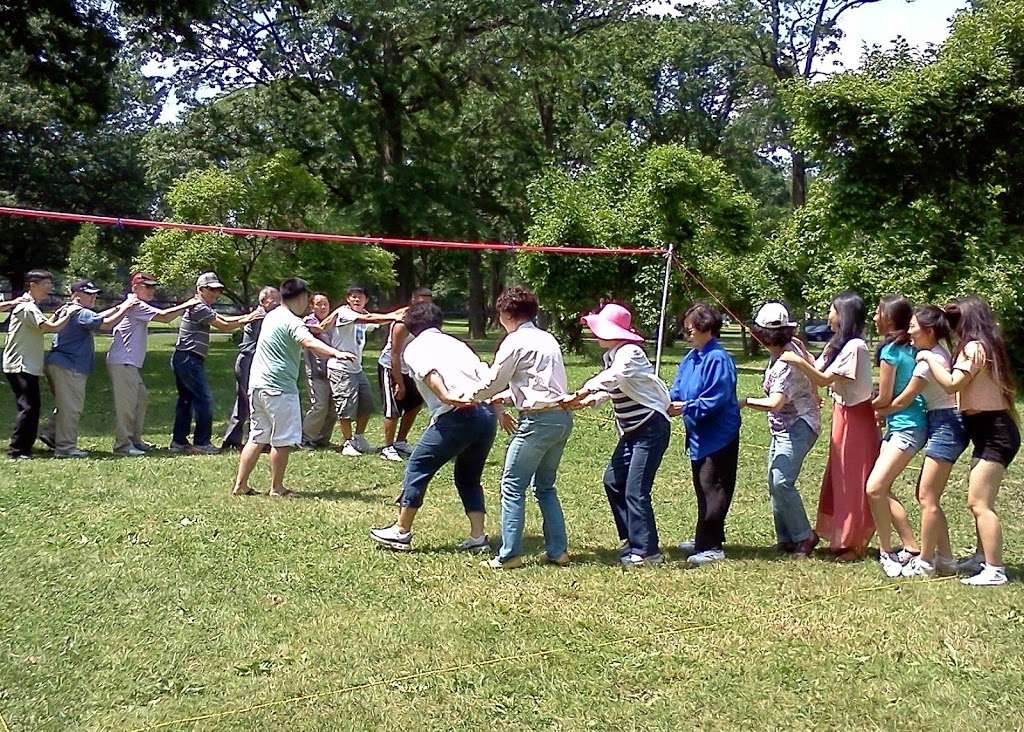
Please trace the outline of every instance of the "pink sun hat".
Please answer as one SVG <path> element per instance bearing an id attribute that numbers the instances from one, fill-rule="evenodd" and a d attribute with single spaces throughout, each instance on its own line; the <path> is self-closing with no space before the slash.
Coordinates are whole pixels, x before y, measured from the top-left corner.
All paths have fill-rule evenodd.
<path id="1" fill-rule="evenodd" d="M 603 307 L 599 313 L 583 316 L 582 321 L 596 337 L 605 340 L 623 340 L 638 343 L 643 342 L 644 338 L 634 331 L 631 325 L 631 313 L 624 307 L 617 304 L 608 304 Z"/>

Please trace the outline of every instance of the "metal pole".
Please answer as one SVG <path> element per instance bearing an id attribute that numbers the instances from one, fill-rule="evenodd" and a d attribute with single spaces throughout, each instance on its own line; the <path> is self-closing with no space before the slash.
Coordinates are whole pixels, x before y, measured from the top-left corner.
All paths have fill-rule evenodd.
<path id="1" fill-rule="evenodd" d="M 658 331 L 658 340 L 656 350 L 656 373 L 660 378 L 660 370 L 664 338 L 665 318 L 666 314 L 669 286 L 673 255 L 674 244 L 670 243 L 666 256 L 666 260 L 661 301 L 661 306 Z"/>

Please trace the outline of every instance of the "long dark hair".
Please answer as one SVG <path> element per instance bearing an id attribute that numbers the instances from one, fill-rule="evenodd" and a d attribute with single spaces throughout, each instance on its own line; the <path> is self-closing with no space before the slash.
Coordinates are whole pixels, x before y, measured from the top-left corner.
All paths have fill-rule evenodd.
<path id="1" fill-rule="evenodd" d="M 912 304 L 905 297 L 898 295 L 888 295 L 881 299 L 878 307 L 883 317 L 889 324 L 891 328 L 887 333 L 881 334 L 883 338 L 876 351 L 876 365 L 880 364 L 882 349 L 890 344 L 901 345 L 910 345 L 909 329 L 910 321 L 913 314 Z"/>
<path id="2" fill-rule="evenodd" d="M 983 347 L 992 376 L 1000 389 L 1008 410 L 1016 418 L 1015 400 L 1016 390 L 1010 367 L 1010 362 L 1004 339 L 987 302 L 976 295 L 971 295 L 953 302 L 945 307 L 946 317 L 957 335 L 958 343 L 954 357 L 954 361 L 962 355 L 967 344 L 977 342 Z"/>
<path id="3" fill-rule="evenodd" d="M 859 294 L 853 291 L 845 291 L 836 296 L 830 305 L 837 311 L 839 323 L 835 333 L 824 349 L 824 363 L 826 368 L 833 362 L 848 342 L 853 339 L 862 337 L 866 319 L 866 309 L 864 301 Z"/>
<path id="4" fill-rule="evenodd" d="M 945 311 L 937 306 L 930 304 L 915 308 L 914 315 L 919 327 L 931 330 L 937 341 L 944 341 L 951 353 L 953 349 L 950 338 L 951 328 Z"/>

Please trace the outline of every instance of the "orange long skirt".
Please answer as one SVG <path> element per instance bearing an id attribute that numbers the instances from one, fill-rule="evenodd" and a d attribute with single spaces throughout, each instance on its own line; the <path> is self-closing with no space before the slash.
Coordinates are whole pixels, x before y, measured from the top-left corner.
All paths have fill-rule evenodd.
<path id="1" fill-rule="evenodd" d="M 866 482 L 880 452 L 881 434 L 876 423 L 873 409 L 869 401 L 849 407 L 834 403 L 832 418 L 829 454 L 820 492 L 816 526 L 816 531 L 821 538 L 829 542 L 831 550 L 837 553 L 849 551 L 863 553 L 874 533 L 875 528 L 866 495 Z"/>

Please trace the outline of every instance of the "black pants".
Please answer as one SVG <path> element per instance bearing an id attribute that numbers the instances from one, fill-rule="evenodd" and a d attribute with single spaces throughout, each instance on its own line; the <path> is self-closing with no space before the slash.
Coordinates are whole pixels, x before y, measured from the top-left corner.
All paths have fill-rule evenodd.
<path id="1" fill-rule="evenodd" d="M 739 446 L 739 435 L 733 441 L 720 450 L 696 461 L 691 461 L 693 482 L 697 500 L 698 510 L 695 537 L 695 548 L 697 552 L 722 548 L 725 541 L 725 520 L 733 498 L 736 481 Z"/>
<path id="2" fill-rule="evenodd" d="M 240 353 L 236 358 L 234 370 L 236 381 L 236 398 L 232 412 L 228 422 L 222 442 L 223 446 L 229 446 L 240 447 L 244 441 L 250 416 L 249 392 L 249 379 L 253 355 Z"/>
<path id="3" fill-rule="evenodd" d="M 38 434 L 41 404 L 39 377 L 28 373 L 7 373 L 6 375 L 16 398 L 17 410 L 12 436 L 10 441 L 9 456 L 16 457 L 22 455 L 30 456 Z"/>

